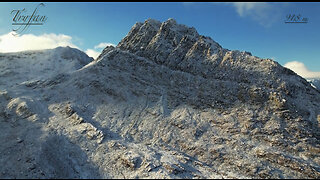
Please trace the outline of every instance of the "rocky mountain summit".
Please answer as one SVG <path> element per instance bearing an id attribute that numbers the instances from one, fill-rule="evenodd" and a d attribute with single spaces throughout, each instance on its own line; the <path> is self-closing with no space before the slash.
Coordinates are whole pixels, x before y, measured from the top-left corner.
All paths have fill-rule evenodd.
<path id="1" fill-rule="evenodd" d="M 31 177 L 36 178 L 201 178 L 320 178 L 320 91 L 311 86 L 306 80 L 271 59 L 261 59 L 248 52 L 233 51 L 223 48 L 209 37 L 199 35 L 195 29 L 179 24 L 172 18 L 164 22 L 149 19 L 142 23 L 136 23 L 125 38 L 115 47 L 107 46 L 96 60 L 92 60 L 82 52 L 72 48 L 59 48 L 51 50 L 5 54 L 0 54 L 0 107 L 1 144 L 0 149 L 0 177 L 5 178 Z M 22 63 L 35 62 L 36 66 L 24 67 Z"/>

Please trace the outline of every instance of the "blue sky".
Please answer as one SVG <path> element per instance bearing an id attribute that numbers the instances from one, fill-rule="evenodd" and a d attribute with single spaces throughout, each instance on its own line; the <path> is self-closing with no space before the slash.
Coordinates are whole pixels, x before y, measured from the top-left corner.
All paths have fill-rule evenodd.
<path id="1" fill-rule="evenodd" d="M 250 51 L 255 56 L 266 58 L 271 58 L 283 65 L 289 62 L 301 62 L 303 67 L 309 71 L 320 72 L 320 61 L 318 55 L 320 51 L 320 3 L 208 3 L 159 3 L 124 3 L 105 3 L 101 2 L 97 3 L 52 3 L 46 2 L 44 7 L 40 7 L 38 14 L 47 16 L 48 18 L 45 24 L 41 26 L 30 26 L 23 34 L 31 34 L 35 36 L 40 36 L 44 34 L 58 35 L 66 35 L 68 38 L 67 42 L 84 51 L 93 50 L 91 51 L 100 52 L 103 46 L 107 43 L 117 44 L 129 31 L 136 22 L 142 22 L 148 18 L 152 18 L 163 21 L 173 17 L 178 23 L 195 27 L 200 34 L 212 37 L 216 41 L 225 48 L 232 50 Z M 0 39 L 13 30 L 12 21 L 13 17 L 12 10 L 25 8 L 30 15 L 39 3 L 0 3 Z M 308 18 L 308 23 L 284 23 L 288 14 L 300 15 L 304 18 Z M 0 40 L 0 51 L 5 49 Z M 14 47 L 19 46 L 15 44 L 10 44 Z M 56 40 L 63 37 L 59 36 L 59 38 L 55 36 Z M 302 65 L 290 64 L 294 66 Z M 30 45 L 23 45 L 26 47 Z"/>

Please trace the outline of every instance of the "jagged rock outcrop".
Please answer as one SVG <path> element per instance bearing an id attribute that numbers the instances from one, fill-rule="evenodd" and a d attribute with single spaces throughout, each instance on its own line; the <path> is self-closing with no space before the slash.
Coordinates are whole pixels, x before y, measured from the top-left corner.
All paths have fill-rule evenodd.
<path id="1" fill-rule="evenodd" d="M 165 65 L 175 70 L 179 70 L 193 74 L 202 76 L 206 78 L 213 78 L 247 83 L 249 80 L 253 80 L 247 76 L 255 76 L 253 77 L 275 80 L 274 76 L 281 72 L 289 75 L 294 73 L 292 71 L 283 67 L 276 62 L 269 59 L 261 59 L 252 55 L 248 52 L 231 51 L 223 48 L 216 42 L 209 37 L 199 35 L 194 28 L 190 28 L 184 25 L 177 24 L 177 23 L 174 19 L 170 19 L 162 23 L 155 20 L 149 19 L 142 23 L 136 23 L 132 28 L 128 34 L 116 47 L 122 50 L 128 51 L 137 55 L 151 60 L 159 64 Z M 261 82 L 250 82 L 258 84 Z"/>
<path id="2" fill-rule="evenodd" d="M 31 163 L 42 165 L 37 177 L 87 177 L 120 178 L 320 178 L 319 118 L 320 112 L 320 92 L 314 88 L 305 80 L 292 71 L 269 59 L 260 59 L 247 52 L 231 51 L 223 48 L 210 38 L 198 34 L 195 29 L 180 25 L 172 19 L 162 22 L 150 19 L 142 23 L 136 23 L 125 38 L 115 47 L 107 46 L 97 59 L 83 66 L 50 76 L 27 84 L 7 86 L 1 81 L 0 87 L 6 90 L 0 94 L 2 100 L 10 94 L 10 98 L 0 105 L 5 110 L 12 99 L 24 96 L 36 100 L 28 105 L 31 113 L 38 115 L 38 121 L 28 121 L 27 128 L 34 124 L 43 128 L 35 134 L 43 134 L 44 140 L 40 142 L 33 142 L 41 153 Z M 2 177 L 25 177 L 12 175 L 7 170 L 10 165 L 1 167 Z M 0 116 L 0 123 L 7 127 L 13 120 Z M 14 121 L 16 123 L 26 123 L 23 118 Z M 67 147 L 68 152 L 60 150 L 58 146 Z M 67 168 L 58 173 L 65 162 Z M 11 113 L 16 110 L 16 106 L 11 106 Z M 55 151 L 60 158 L 55 158 Z M 31 153 L 36 150 L 29 148 Z M 91 166 L 83 162 L 90 162 Z M 9 134 L 7 129 L 4 134 Z M 6 150 L 1 147 L 1 152 Z"/>

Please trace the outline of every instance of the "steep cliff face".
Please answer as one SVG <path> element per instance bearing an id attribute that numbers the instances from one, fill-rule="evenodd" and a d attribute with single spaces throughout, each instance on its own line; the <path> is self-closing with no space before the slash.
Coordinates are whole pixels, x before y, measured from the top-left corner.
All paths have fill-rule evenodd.
<path id="1" fill-rule="evenodd" d="M 25 123 L 25 127 L 41 126 L 41 131 L 35 131 L 33 138 L 41 136 L 41 141 L 26 138 L 24 142 L 28 145 L 29 141 L 37 145 L 27 148 L 33 158 L 30 162 L 36 165 L 27 175 L 35 171 L 38 177 L 93 177 L 116 178 L 282 178 L 320 178 L 319 140 L 320 102 L 320 93 L 304 79 L 270 59 L 260 59 L 247 52 L 231 51 L 223 48 L 211 38 L 199 35 L 195 29 L 180 25 L 172 19 L 162 22 L 149 19 L 142 23 L 136 23 L 125 38 L 115 47 L 107 46 L 98 58 L 84 66 L 35 81 L 31 84 L 6 86 L 5 81 L 1 87 L 6 90 L 0 93 L 2 113 L 0 124 L 9 128 L 2 135 L 7 138 L 20 124 Z M 6 171 L 11 165 L 2 166 L 3 177 L 20 177 Z M 2 142 L 1 152 L 6 151 L 11 144 Z M 15 155 L 7 154 L 1 162 Z M 17 167 L 30 166 L 28 161 Z M 20 145 L 22 136 L 18 133 Z"/>

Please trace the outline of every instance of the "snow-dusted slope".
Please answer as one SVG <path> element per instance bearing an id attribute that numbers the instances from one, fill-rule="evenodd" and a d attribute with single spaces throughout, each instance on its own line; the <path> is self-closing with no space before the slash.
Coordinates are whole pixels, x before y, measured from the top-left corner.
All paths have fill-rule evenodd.
<path id="1" fill-rule="evenodd" d="M 5 86 L 15 85 L 21 83 L 29 83 L 43 79 L 46 79 L 60 74 L 69 73 L 78 69 L 79 69 L 93 60 L 84 53 L 77 49 L 72 48 L 68 47 L 57 47 L 59 48 L 45 50 L 31 51 L 27 51 L 16 53 L 0 53 L 0 76 L 2 77 L 0 80 L 0 85 L 7 85 Z"/>
<path id="2" fill-rule="evenodd" d="M 177 24 L 173 19 L 163 22 L 149 19 L 142 23 L 137 23 L 117 47 L 106 47 L 98 58 L 84 66 L 72 66 L 76 61 L 64 61 L 71 63 L 63 65 L 69 70 L 46 76 L 34 76 L 17 81 L 16 75 L 7 75 L 4 79 L 10 79 L 10 87 L 5 80 L 1 80 L 0 107 L 1 146 L 0 177 L 12 177 L 83 178 L 87 177 L 104 178 L 320 178 L 319 137 L 320 93 L 304 79 L 270 59 L 261 59 L 246 52 L 232 51 L 225 49 L 208 37 L 201 36 L 192 28 Z M 36 78 L 32 83 L 24 83 Z"/>

